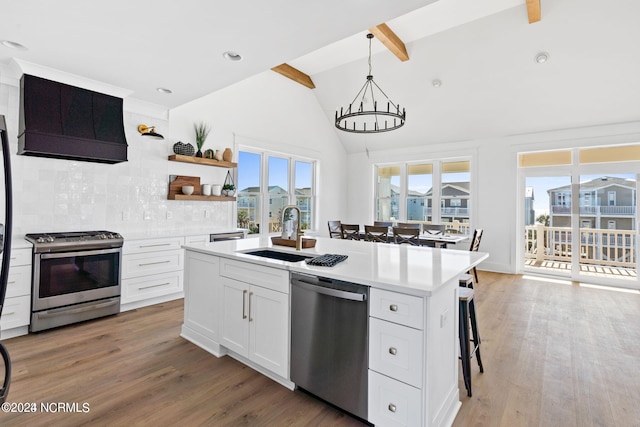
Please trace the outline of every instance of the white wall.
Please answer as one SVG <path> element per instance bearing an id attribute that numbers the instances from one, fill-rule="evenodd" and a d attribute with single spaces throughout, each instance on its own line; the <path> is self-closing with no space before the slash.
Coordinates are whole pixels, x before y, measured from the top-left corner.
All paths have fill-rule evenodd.
<path id="1" fill-rule="evenodd" d="M 416 161 L 461 156 L 472 156 L 472 197 L 473 211 L 472 226 L 483 228 L 485 232 L 482 239 L 481 250 L 490 254 L 490 258 L 481 265 L 481 269 L 510 273 L 518 273 L 519 239 L 519 218 L 523 218 L 522 195 L 518 180 L 517 152 L 636 143 L 640 142 L 640 121 L 634 122 L 561 130 L 482 140 L 443 144 L 433 144 L 412 148 L 370 152 L 369 157 L 362 152 L 348 155 L 350 166 L 348 178 L 349 188 L 348 221 L 372 222 L 374 214 L 373 198 L 374 188 L 373 165 L 377 163 Z"/>
<path id="2" fill-rule="evenodd" d="M 312 158 L 319 161 L 317 185 L 318 201 L 316 220 L 319 232 L 326 234 L 326 224 L 327 220 L 345 218 L 347 210 L 347 195 L 345 190 L 348 170 L 345 151 L 338 138 L 332 124 L 327 120 L 312 91 L 272 71 L 268 71 L 170 111 L 171 135 L 179 135 L 183 142 L 195 143 L 193 137 L 193 123 L 202 120 L 211 126 L 212 130 L 202 149 L 221 149 L 225 147 L 233 147 L 235 162 L 239 145 Z"/>
<path id="3" fill-rule="evenodd" d="M 114 165 L 16 155 L 19 112 L 19 74 L 9 67 L 1 67 L 0 72 L 0 113 L 6 117 L 11 150 L 14 190 L 14 236 L 26 233 L 107 229 L 125 234 L 129 232 L 148 232 L 177 231 L 187 233 L 221 227 L 232 227 L 232 202 L 192 202 L 167 200 L 169 174 L 200 175 L 205 180 L 217 179 L 216 173 L 227 173 L 225 171 L 166 161 L 168 155 L 173 153 L 172 146 L 178 139 L 169 133 L 168 111 L 157 106 L 142 103 L 129 98 L 124 99 L 124 124 L 128 147 L 128 161 Z M 137 131 L 138 124 L 157 125 L 157 131 L 165 136 L 165 140 L 143 137 Z M 74 76 L 67 76 L 66 83 L 73 84 Z M 60 81 L 61 74 L 57 71 L 54 79 Z M 167 219 L 167 212 L 171 212 L 172 219 Z"/>

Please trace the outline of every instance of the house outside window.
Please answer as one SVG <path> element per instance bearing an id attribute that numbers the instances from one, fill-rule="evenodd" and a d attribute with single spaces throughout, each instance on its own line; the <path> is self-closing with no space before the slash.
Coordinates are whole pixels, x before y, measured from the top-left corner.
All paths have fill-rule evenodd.
<path id="1" fill-rule="evenodd" d="M 468 232 L 470 220 L 471 179 L 470 160 L 445 161 L 439 160 L 433 160 L 428 162 L 399 164 L 393 165 L 376 165 L 376 197 L 374 217 L 376 221 L 389 221 L 444 224 L 449 228 L 453 228 L 464 233 Z"/>
<path id="2" fill-rule="evenodd" d="M 312 229 L 314 225 L 315 205 L 316 205 L 315 178 L 316 160 L 302 159 L 280 153 L 274 153 L 266 151 L 246 149 L 240 148 L 238 160 L 238 176 L 237 217 L 238 227 L 248 229 L 250 234 L 275 234 L 281 231 L 281 217 L 284 206 L 297 204 L 301 211 L 301 229 Z"/>

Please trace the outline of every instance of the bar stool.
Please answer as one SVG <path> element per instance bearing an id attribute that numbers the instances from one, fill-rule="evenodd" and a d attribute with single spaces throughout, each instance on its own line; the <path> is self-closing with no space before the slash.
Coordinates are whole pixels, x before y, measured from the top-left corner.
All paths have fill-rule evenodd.
<path id="1" fill-rule="evenodd" d="M 462 367 L 463 377 L 468 396 L 472 397 L 471 380 L 471 372 L 470 361 L 471 357 L 475 355 L 479 366 L 480 372 L 484 373 L 480 352 L 480 338 L 477 326 L 474 299 L 474 289 L 465 287 L 459 287 L 459 329 L 460 351 L 460 358 L 462 362 Z M 471 325 L 471 331 L 469 331 L 469 325 Z M 473 337 L 469 336 L 472 331 Z M 473 343 L 473 348 L 470 344 Z"/>

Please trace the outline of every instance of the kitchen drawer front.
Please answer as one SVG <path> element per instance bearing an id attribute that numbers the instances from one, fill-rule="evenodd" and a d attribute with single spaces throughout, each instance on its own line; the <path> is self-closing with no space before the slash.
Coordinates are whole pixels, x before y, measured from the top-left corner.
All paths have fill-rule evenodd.
<path id="1" fill-rule="evenodd" d="M 289 292 L 289 272 L 285 270 L 253 264 L 248 262 L 241 262 L 222 258 L 220 265 L 220 275 L 226 277 L 247 283 L 254 284 L 269 289 L 288 294 Z"/>
<path id="2" fill-rule="evenodd" d="M 6 293 L 6 298 L 10 298 L 25 295 L 29 296 L 31 291 L 31 265 L 23 265 L 21 266 L 11 267 L 9 270 Z"/>
<path id="3" fill-rule="evenodd" d="M 370 315 L 374 317 L 418 329 L 423 329 L 424 315 L 424 303 L 422 298 L 414 296 L 372 288 L 370 292 Z"/>
<path id="4" fill-rule="evenodd" d="M 374 318 L 370 318 L 369 369 L 389 376 L 418 388 L 422 388 L 423 368 L 423 332 L 415 329 L 406 327 Z"/>
<path id="5" fill-rule="evenodd" d="M 130 254 L 154 252 L 167 251 L 180 249 L 184 241 L 183 237 L 174 237 L 172 238 L 162 238 L 138 240 L 129 241 L 125 240 L 123 246 L 123 254 Z"/>
<path id="6" fill-rule="evenodd" d="M 7 330 L 18 327 L 30 325 L 30 296 L 28 295 L 10 298 L 6 298 L 5 301 L 0 319 L 0 330 Z"/>
<path id="7" fill-rule="evenodd" d="M 10 267 L 19 266 L 23 266 L 27 265 L 30 266 L 32 262 L 32 249 L 12 249 L 10 257 Z M 2 257 L 0 254 L 0 261 Z"/>
<path id="8" fill-rule="evenodd" d="M 206 235 L 202 235 L 186 236 L 185 239 L 185 244 L 206 243 L 210 242 L 210 236 L 211 235 L 207 234 Z"/>
<path id="9" fill-rule="evenodd" d="M 183 269 L 184 255 L 184 251 L 180 249 L 176 250 L 156 253 L 128 254 L 123 257 L 122 279 L 126 279 L 130 278 L 181 270 Z"/>
<path id="10" fill-rule="evenodd" d="M 421 394 L 421 390 L 390 378 L 373 371 L 369 370 L 368 421 L 378 426 L 419 426 L 424 425 L 421 421 L 422 415 Z"/>
<path id="11" fill-rule="evenodd" d="M 171 294 L 183 291 L 183 278 L 182 271 L 153 275 L 123 280 L 122 283 L 122 290 L 121 303 L 124 304 L 132 302 Z"/>

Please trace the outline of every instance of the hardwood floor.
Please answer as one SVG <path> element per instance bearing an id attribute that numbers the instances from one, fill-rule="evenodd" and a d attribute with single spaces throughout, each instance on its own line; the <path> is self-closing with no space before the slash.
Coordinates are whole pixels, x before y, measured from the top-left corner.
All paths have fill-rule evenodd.
<path id="1" fill-rule="evenodd" d="M 0 413 L 0 426 L 156 425 L 257 426 L 363 426 L 361 422 L 299 391 L 292 392 L 229 357 L 217 358 L 179 337 L 182 320 L 182 301 L 174 301 L 89 322 L 4 341 L 13 359 L 13 377 L 8 400 L 11 404 L 37 402 L 38 413 Z M 472 359 L 473 397 L 468 398 L 460 380 L 462 406 L 454 426 L 640 426 L 640 326 L 640 295 L 551 283 L 510 275 L 481 272 L 480 282 L 476 289 L 478 319 L 482 341 L 481 348 L 485 373 L 481 375 Z M 43 413 L 39 403 L 77 404 L 77 412 Z M 89 410 L 82 412 L 85 401 Z"/>

